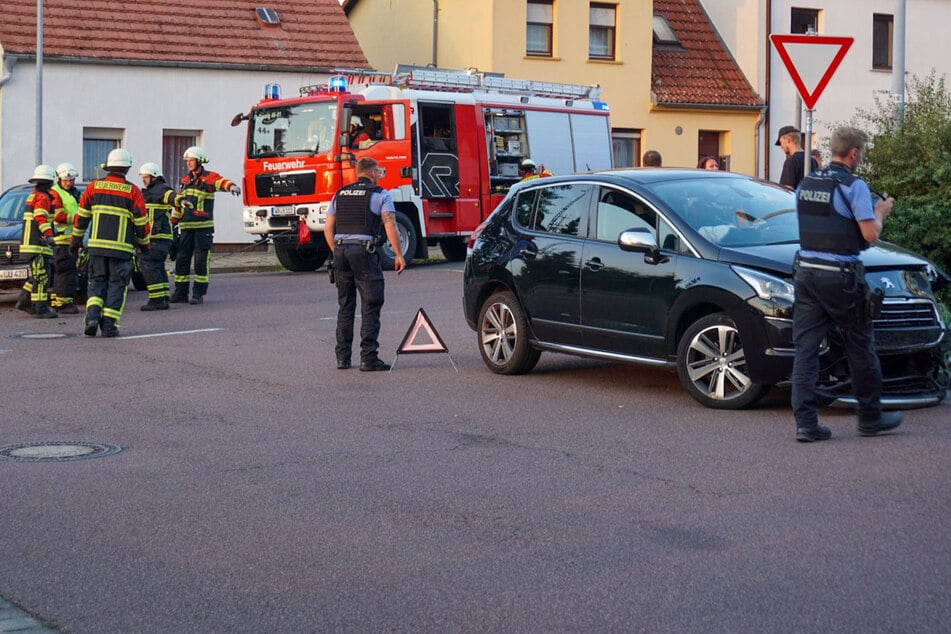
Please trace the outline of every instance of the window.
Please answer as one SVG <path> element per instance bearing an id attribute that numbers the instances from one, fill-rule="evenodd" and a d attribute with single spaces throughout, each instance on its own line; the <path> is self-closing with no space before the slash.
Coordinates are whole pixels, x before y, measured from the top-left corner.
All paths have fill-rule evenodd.
<path id="1" fill-rule="evenodd" d="M 531 56 L 544 56 L 551 57 L 553 53 L 553 0 L 529 0 L 527 4 L 527 20 L 526 53 Z"/>
<path id="2" fill-rule="evenodd" d="M 679 39 L 674 32 L 666 18 L 662 15 L 655 14 L 652 21 L 653 35 L 653 40 L 654 44 L 663 45 L 680 45 Z"/>
<path id="3" fill-rule="evenodd" d="M 795 34 L 805 34 L 811 31 L 818 33 L 819 29 L 819 11 L 813 9 L 791 8 L 791 22 L 790 33 Z"/>
<path id="4" fill-rule="evenodd" d="M 588 185 L 561 185 L 543 188 L 539 195 L 539 200 L 533 221 L 533 228 L 551 233 L 574 236 L 583 236 L 582 221 L 592 187 Z"/>
<path id="5" fill-rule="evenodd" d="M 628 167 L 635 167 L 637 158 L 641 155 L 640 144 L 640 132 L 634 130 L 616 129 L 612 131 L 612 149 L 614 162 L 614 166 L 619 168 Z"/>
<path id="6" fill-rule="evenodd" d="M 274 9 L 267 7 L 260 7 L 255 9 L 257 18 L 262 25 L 279 26 L 280 24 L 280 20 L 277 13 Z"/>
<path id="7" fill-rule="evenodd" d="M 603 241 L 616 242 L 622 232 L 631 229 L 647 229 L 656 239 L 656 214 L 651 210 L 631 196 L 610 188 L 602 188 L 598 204 L 596 238 Z"/>
<path id="8" fill-rule="evenodd" d="M 186 149 L 199 143 L 197 133 L 192 132 L 164 130 L 163 135 L 162 160 L 161 164 L 166 181 L 173 189 L 177 189 L 177 185 L 185 175 L 187 168 L 182 157 Z"/>
<path id="9" fill-rule="evenodd" d="M 616 6 L 609 4 L 591 3 L 589 11 L 589 59 L 615 60 Z"/>
<path id="10" fill-rule="evenodd" d="M 81 172 L 81 178 L 83 182 L 90 182 L 104 176 L 100 165 L 105 163 L 111 150 L 121 147 L 121 143 L 123 136 L 123 130 L 108 128 L 83 128 L 83 156 Z"/>
<path id="11" fill-rule="evenodd" d="M 872 65 L 874 69 L 892 70 L 893 41 L 893 16 L 886 14 L 873 14 L 872 50 Z"/>

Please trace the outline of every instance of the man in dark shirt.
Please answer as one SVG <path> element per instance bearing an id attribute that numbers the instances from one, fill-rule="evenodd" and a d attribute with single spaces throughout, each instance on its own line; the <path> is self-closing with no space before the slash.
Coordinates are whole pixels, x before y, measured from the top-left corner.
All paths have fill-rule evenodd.
<path id="1" fill-rule="evenodd" d="M 780 130 L 775 145 L 781 147 L 787 158 L 784 163 L 779 183 L 790 189 L 796 189 L 804 176 L 805 158 L 805 153 L 800 146 L 801 140 L 801 132 L 793 126 L 783 126 Z M 818 165 L 815 160 L 811 158 L 810 174 L 818 169 Z"/>

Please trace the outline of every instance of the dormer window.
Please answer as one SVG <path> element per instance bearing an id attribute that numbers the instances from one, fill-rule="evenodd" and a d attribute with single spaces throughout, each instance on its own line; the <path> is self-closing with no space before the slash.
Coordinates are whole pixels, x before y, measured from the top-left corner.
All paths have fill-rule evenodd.
<path id="1" fill-rule="evenodd" d="M 262 25 L 269 26 L 280 26 L 280 19 L 275 9 L 264 7 L 260 7 L 256 9 L 256 15 L 258 20 Z"/>

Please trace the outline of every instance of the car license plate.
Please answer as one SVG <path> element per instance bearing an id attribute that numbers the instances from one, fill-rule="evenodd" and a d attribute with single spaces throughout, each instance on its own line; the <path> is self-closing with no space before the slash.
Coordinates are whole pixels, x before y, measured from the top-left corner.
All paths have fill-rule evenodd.
<path id="1" fill-rule="evenodd" d="M 0 280 L 26 280 L 28 276 L 28 269 L 24 268 L 18 269 L 4 269 L 0 270 Z"/>
<path id="2" fill-rule="evenodd" d="M 274 206 L 272 214 L 274 216 L 286 216 L 293 215 L 296 213 L 293 205 L 286 205 L 282 206 Z"/>

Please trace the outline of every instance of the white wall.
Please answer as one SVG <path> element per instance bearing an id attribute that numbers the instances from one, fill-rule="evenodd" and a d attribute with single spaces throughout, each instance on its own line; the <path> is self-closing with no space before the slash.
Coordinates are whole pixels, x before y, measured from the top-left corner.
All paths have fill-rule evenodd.
<path id="1" fill-rule="evenodd" d="M 702 0 L 704 7 L 748 78 L 761 96 L 766 96 L 766 69 L 765 56 L 767 49 L 771 57 L 771 77 L 769 98 L 770 130 L 760 131 L 773 142 L 780 126 L 800 122 L 805 127 L 805 116 L 797 108 L 797 92 L 781 60 L 771 45 L 766 49 L 767 35 L 765 20 L 766 2 L 772 2 L 772 33 L 789 34 L 791 7 L 820 9 L 819 35 L 854 37 L 854 43 L 817 103 L 814 113 L 814 131 L 822 148 L 833 125 L 850 120 L 857 110 L 873 108 L 876 91 L 892 90 L 892 72 L 872 69 L 872 15 L 878 13 L 895 15 L 898 0 L 817 0 L 807 3 L 795 0 Z M 945 34 L 951 21 L 951 0 L 906 0 L 906 75 L 927 76 L 933 68 L 951 82 L 951 39 Z M 770 180 L 778 180 L 784 158 L 780 149 L 770 145 Z M 764 159 L 761 150 L 759 172 L 763 174 Z"/>
<path id="2" fill-rule="evenodd" d="M 326 75 L 294 73 L 284 73 L 51 63 L 47 61 L 44 66 L 43 162 L 53 165 L 65 161 L 72 162 L 82 170 L 83 127 L 121 128 L 125 130 L 123 145 L 132 154 L 134 165 L 129 179 L 139 185 L 137 167 L 151 160 L 161 165 L 163 129 L 199 130 L 199 141 L 209 158 L 206 168 L 240 183 L 246 126 L 230 127 L 231 118 L 238 112 L 247 112 L 262 96 L 265 83 L 280 83 L 284 97 L 296 95 L 300 86 L 328 81 Z M 2 113 L 0 122 L 0 190 L 27 181 L 35 166 L 35 63 L 20 61 L 14 68 L 12 77 L 0 90 Z M 242 199 L 220 192 L 216 199 L 215 243 L 247 243 L 253 240 L 242 230 Z"/>

